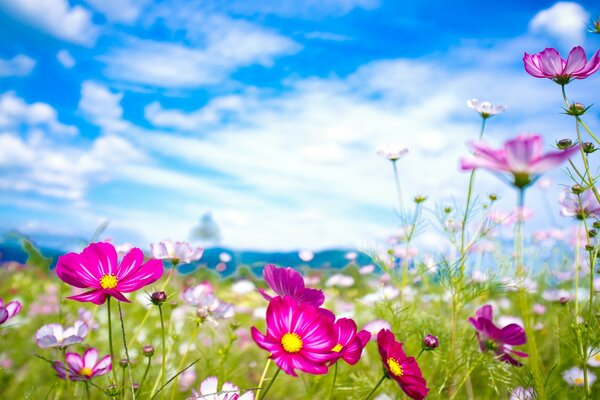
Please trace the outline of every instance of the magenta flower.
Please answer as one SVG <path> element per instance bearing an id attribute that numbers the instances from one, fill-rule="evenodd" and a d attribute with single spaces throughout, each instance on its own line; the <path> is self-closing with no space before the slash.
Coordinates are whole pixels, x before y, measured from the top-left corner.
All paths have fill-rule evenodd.
<path id="1" fill-rule="evenodd" d="M 559 202 L 561 207 L 560 211 L 562 216 L 570 217 L 574 217 L 580 220 L 592 217 L 597 219 L 600 218 L 600 205 L 593 192 L 590 190 L 585 191 L 578 196 L 570 190 L 565 189 L 560 193 Z"/>
<path id="2" fill-rule="evenodd" d="M 499 360 L 518 366 L 523 364 L 511 357 L 511 353 L 523 358 L 529 356 L 525 353 L 512 350 L 512 346 L 522 345 L 527 342 L 525 331 L 522 327 L 514 323 L 508 325 L 501 329 L 496 326 L 493 322 L 493 310 L 491 305 L 484 305 L 476 311 L 476 318 L 471 317 L 467 320 L 476 328 L 481 351 L 491 350 L 498 356 Z"/>
<path id="3" fill-rule="evenodd" d="M 55 361 L 53 365 L 58 377 L 65 380 L 67 376 L 70 381 L 86 381 L 98 376 L 106 374 L 112 370 L 112 365 L 110 355 L 107 355 L 98 361 L 98 351 L 94 348 L 90 348 L 84 352 L 83 356 L 76 353 L 66 353 L 66 365 L 61 361 Z"/>
<path id="4" fill-rule="evenodd" d="M 588 62 L 586 54 L 582 47 L 578 46 L 571 50 L 566 61 L 562 58 L 557 50 L 553 48 L 547 48 L 540 53 L 532 55 L 525 53 L 523 58 L 525 69 L 532 76 L 538 78 L 546 78 L 551 79 L 557 83 L 563 85 L 567 84 L 573 79 L 584 79 L 596 72 L 600 67 L 600 50 L 596 52 Z"/>
<path id="5" fill-rule="evenodd" d="M 363 330 L 357 333 L 357 327 L 354 320 L 346 318 L 341 318 L 336 321 L 334 325 L 334 330 L 337 337 L 337 343 L 332 350 L 333 354 L 332 363 L 336 363 L 340 358 L 350 365 L 354 365 L 361 359 L 362 351 L 371 338 L 371 333 L 365 330 Z"/>
<path id="6" fill-rule="evenodd" d="M 120 264 L 118 263 L 117 252 L 112 244 L 105 242 L 91 244 L 80 253 L 69 253 L 60 257 L 57 264 L 56 271 L 59 278 L 68 284 L 80 288 L 91 288 L 92 290 L 78 295 L 67 297 L 74 300 L 82 302 L 91 302 L 98 305 L 103 304 L 106 300 L 107 296 L 111 296 L 120 301 L 130 302 L 123 294 L 135 291 L 160 279 L 163 273 L 162 260 L 150 260 L 144 263 L 144 254 L 139 248 L 132 248 L 123 258 Z"/>
<path id="7" fill-rule="evenodd" d="M 299 303 L 306 303 L 318 307 L 322 305 L 325 300 L 323 292 L 321 290 L 306 288 L 302 275 L 291 268 L 278 268 L 272 264 L 267 264 L 263 270 L 263 277 L 268 286 L 280 297 L 289 296 Z M 274 298 L 267 294 L 263 288 L 258 290 L 264 298 L 269 301 Z"/>
<path id="8" fill-rule="evenodd" d="M 403 349 L 402 344 L 396 341 L 393 333 L 387 329 L 383 329 L 377 334 L 377 339 L 379 351 L 388 378 L 394 379 L 399 385 L 402 390 L 413 400 L 421 400 L 425 398 L 429 390 L 426 386 L 426 381 L 423 377 L 418 364 L 414 357 L 407 357 Z"/>
<path id="9" fill-rule="evenodd" d="M 311 374 L 326 374 L 328 370 L 327 363 L 331 361 L 331 350 L 338 344 L 332 320 L 320 311 L 317 307 L 304 303 L 299 303 L 289 295 L 284 297 L 276 297 L 271 300 L 267 309 L 266 319 L 267 327 L 266 335 L 262 334 L 256 327 L 252 327 L 251 332 L 253 338 L 259 347 L 270 352 L 270 358 L 288 375 L 297 376 L 295 369 Z"/>
<path id="10" fill-rule="evenodd" d="M 12 318 L 21 311 L 22 307 L 21 303 L 18 301 L 12 301 L 4 305 L 3 299 L 0 297 L 0 325 L 4 324 L 7 321 Z"/>
<path id="11" fill-rule="evenodd" d="M 502 149 L 493 149 L 484 142 L 473 142 L 469 145 L 474 153 L 475 158 L 462 158 L 461 163 L 461 170 L 472 170 L 478 168 L 483 168 L 497 172 L 507 172 L 513 175 L 513 184 L 519 188 L 524 188 L 535 182 L 540 175 L 558 166 L 570 158 L 575 152 L 579 151 L 579 145 L 564 150 L 552 151 L 543 154 L 543 142 L 540 135 L 522 134 L 513 139 L 506 141 Z"/>

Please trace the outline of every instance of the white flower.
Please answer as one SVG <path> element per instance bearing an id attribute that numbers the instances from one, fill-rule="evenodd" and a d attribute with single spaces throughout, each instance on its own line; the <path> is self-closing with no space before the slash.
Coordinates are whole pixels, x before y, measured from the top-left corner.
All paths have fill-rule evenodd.
<path id="1" fill-rule="evenodd" d="M 384 157 L 391 161 L 395 161 L 399 159 L 409 153 L 409 149 L 398 144 L 387 144 L 377 148 L 377 155 Z"/>
<path id="2" fill-rule="evenodd" d="M 219 258 L 220 262 L 224 263 L 228 263 L 229 262 L 232 260 L 232 257 L 229 253 L 223 252 L 219 254 Z"/>
<path id="3" fill-rule="evenodd" d="M 565 380 L 569 385 L 582 387 L 584 384 L 584 375 L 583 370 L 577 367 L 572 367 L 571 369 L 564 371 L 562 375 Z M 588 370 L 588 383 L 590 387 L 593 385 L 596 379 L 596 375 Z"/>
<path id="4" fill-rule="evenodd" d="M 84 342 L 82 341 L 87 335 L 89 329 L 87 324 L 79 320 L 75 322 L 74 326 L 64 329 L 62 325 L 53 323 L 42 326 L 36 333 L 36 341 L 39 347 L 43 348 L 54 347 L 65 347 L 72 344 Z"/>
<path id="5" fill-rule="evenodd" d="M 156 244 L 151 244 L 151 254 L 156 259 L 167 259 L 176 264 L 182 263 L 187 264 L 198 260 L 202 257 L 204 250 L 199 247 L 192 249 L 189 243 L 185 242 L 176 242 L 174 243 L 169 240 L 165 240 L 164 242 L 160 242 Z"/>
<path id="6" fill-rule="evenodd" d="M 308 250 L 302 250 L 298 252 L 298 257 L 304 262 L 308 262 L 312 261 L 314 257 L 314 253 L 312 251 Z"/>
<path id="7" fill-rule="evenodd" d="M 376 337 L 380 330 L 385 329 L 391 329 L 391 325 L 386 321 L 382 320 L 375 320 L 368 323 L 363 326 L 363 330 L 365 330 L 371 333 L 371 340 L 377 339 L 376 338 Z"/>
<path id="8" fill-rule="evenodd" d="M 350 287 L 354 285 L 354 278 L 350 276 L 342 274 L 334 274 L 327 280 L 326 285 L 328 287 L 334 286 L 343 287 Z"/>
<path id="9" fill-rule="evenodd" d="M 199 392 L 192 390 L 192 399 L 213 400 L 253 400 L 254 396 L 253 392 L 249 391 L 240 396 L 240 388 L 226 381 L 222 386 L 220 392 L 218 389 L 218 378 L 213 376 L 212 376 L 205 379 L 200 385 Z"/>
<path id="10" fill-rule="evenodd" d="M 507 109 L 501 105 L 493 105 L 487 101 L 481 102 L 477 99 L 471 99 L 467 101 L 467 106 L 472 109 L 473 109 L 483 117 L 481 118 L 488 118 L 494 115 L 502 113 Z"/>
<path id="11" fill-rule="evenodd" d="M 254 283 L 248 280 L 244 279 L 236 282 L 231 286 L 231 291 L 237 294 L 242 295 L 247 294 L 254 291 L 256 287 L 255 287 Z"/>
<path id="12" fill-rule="evenodd" d="M 588 354 L 589 356 L 588 361 L 588 365 L 594 367 L 600 367 L 600 348 L 588 348 Z"/>

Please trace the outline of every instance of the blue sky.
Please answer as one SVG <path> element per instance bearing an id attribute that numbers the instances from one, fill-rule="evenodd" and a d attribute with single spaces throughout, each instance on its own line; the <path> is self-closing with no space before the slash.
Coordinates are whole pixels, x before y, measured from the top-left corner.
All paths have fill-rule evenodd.
<path id="1" fill-rule="evenodd" d="M 589 55 L 600 47 L 599 37 L 585 33 L 587 23 L 600 12 L 596 2 L 507 1 L 503 2 L 443 1 L 403 2 L 367 0 L 293 1 L 6 0 L 0 3 L 0 225 L 7 230 L 16 229 L 43 240 L 89 236 L 104 219 L 112 221 L 105 235 L 142 246 L 167 238 L 185 240 L 203 212 L 211 212 L 222 229 L 223 245 L 247 249 L 318 249 L 340 246 L 359 246 L 382 239 L 396 229 L 394 187 L 389 163 L 375 155 L 375 148 L 386 143 L 404 143 L 412 152 L 399 163 L 405 195 L 428 194 L 431 209 L 435 202 L 464 202 L 466 176 L 458 170 L 458 157 L 468 154 L 464 144 L 477 136 L 479 117 L 464 105 L 469 97 L 506 105 L 508 112 L 491 120 L 485 137 L 497 144 L 521 132 L 542 133 L 548 142 L 573 134 L 572 120 L 561 114 L 560 88 L 552 82 L 528 77 L 522 69 L 522 55 L 555 46 L 565 54 L 573 45 L 583 45 Z M 568 85 L 570 97 L 586 104 L 598 103 L 599 76 Z M 501 192 L 505 209 L 510 209 L 514 197 L 493 176 L 480 174 L 477 193 Z M 565 176 L 558 171 L 547 194 L 553 204 Z M 544 203 L 541 191 L 533 188 L 529 199 L 533 208 Z M 600 128 L 598 111 L 586 115 L 592 128 Z M 432 226 L 424 242 L 440 243 Z M 542 211 L 534 224 L 542 226 L 549 221 Z"/>

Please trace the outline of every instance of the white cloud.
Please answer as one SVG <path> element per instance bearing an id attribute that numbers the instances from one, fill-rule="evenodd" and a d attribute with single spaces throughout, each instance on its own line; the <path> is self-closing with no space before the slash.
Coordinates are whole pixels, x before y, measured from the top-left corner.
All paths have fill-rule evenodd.
<path id="1" fill-rule="evenodd" d="M 4 10 L 9 14 L 16 18 L 56 37 L 68 41 L 86 45 L 90 45 L 94 43 L 98 35 L 98 27 L 92 23 L 92 15 L 87 9 L 78 5 L 71 7 L 68 0 L 10 0 L 0 3 L 0 8 Z"/>
<path id="2" fill-rule="evenodd" d="M 21 54 L 17 55 L 11 59 L 0 59 L 0 77 L 4 77 L 15 76 L 20 77 L 29 75 L 35 66 L 36 65 L 36 61 L 29 57 Z"/>
<path id="3" fill-rule="evenodd" d="M 79 111 L 88 119 L 109 132 L 118 132 L 128 128 L 130 124 L 122 119 L 123 110 L 120 104 L 123 94 L 121 93 L 113 93 L 109 88 L 102 84 L 92 81 L 84 81 L 82 85 L 80 102 L 79 103 Z"/>
<path id="4" fill-rule="evenodd" d="M 109 20 L 117 22 L 130 24 L 136 21 L 139 17 L 143 9 L 149 2 L 149 0 L 86 0 L 86 2 L 96 10 L 105 15 Z"/>
<path id="5" fill-rule="evenodd" d="M 75 60 L 69 51 L 65 49 L 63 49 L 58 52 L 56 56 L 58 61 L 66 68 L 69 69 L 75 66 L 76 61 Z"/>
<path id="6" fill-rule="evenodd" d="M 76 135 L 78 131 L 77 127 L 63 124 L 58 121 L 56 110 L 46 103 L 39 102 L 28 104 L 22 99 L 16 96 L 14 92 L 7 92 L 0 95 L 0 129 L 17 129 L 23 125 L 33 129 L 34 127 L 43 128 L 52 134 L 61 135 Z"/>
<path id="7" fill-rule="evenodd" d="M 571 47 L 577 45 L 581 45 L 584 39 L 586 25 L 590 17 L 583 7 L 577 3 L 571 2 L 557 2 L 552 6 L 537 13 L 530 22 L 529 29 L 533 32 L 541 32 L 546 33 L 554 37 L 564 45 Z"/>
<path id="8" fill-rule="evenodd" d="M 251 0 L 236 0 L 227 3 L 227 8 L 236 13 L 251 14 L 273 14 L 285 17 L 320 18 L 327 16 L 339 16 L 344 15 L 358 8 L 369 10 L 373 9 L 379 6 L 380 0 L 330 0 L 326 1 L 318 0 L 305 0 L 300 2 L 293 0 L 264 0 L 259 2 Z"/>
<path id="9" fill-rule="evenodd" d="M 215 84 L 227 79 L 231 73 L 239 68 L 251 65 L 270 66 L 276 56 L 295 53 L 299 50 L 299 45 L 291 40 L 263 27 L 246 22 L 213 15 L 214 16 L 202 16 L 198 26 L 188 33 L 194 37 L 193 42 L 199 45 L 185 46 L 180 44 L 147 40 L 130 39 L 124 47 L 114 49 L 101 58 L 107 65 L 106 74 L 113 78 L 130 82 L 168 88 L 194 87 Z"/>

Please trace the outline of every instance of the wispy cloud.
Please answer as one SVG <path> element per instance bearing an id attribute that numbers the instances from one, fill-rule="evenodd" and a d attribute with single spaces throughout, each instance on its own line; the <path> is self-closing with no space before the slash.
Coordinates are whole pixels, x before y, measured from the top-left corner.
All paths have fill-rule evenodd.
<path id="1" fill-rule="evenodd" d="M 150 0 L 84 0 L 93 8 L 103 14 L 111 21 L 129 24 L 136 22 L 140 16 L 142 11 L 150 2 Z"/>
<path id="2" fill-rule="evenodd" d="M 589 21 L 590 16 L 580 4 L 573 2 L 557 2 L 549 8 L 538 12 L 530 21 L 529 28 L 534 32 L 543 32 L 551 35 L 557 39 L 563 45 L 569 47 L 582 44 L 585 36 L 586 26 Z"/>
<path id="3" fill-rule="evenodd" d="M 26 76 L 30 74 L 34 68 L 36 64 L 35 60 L 25 55 L 19 54 L 10 59 L 4 59 L 0 58 L 0 77 L 7 77 L 12 76 L 21 77 Z"/>

